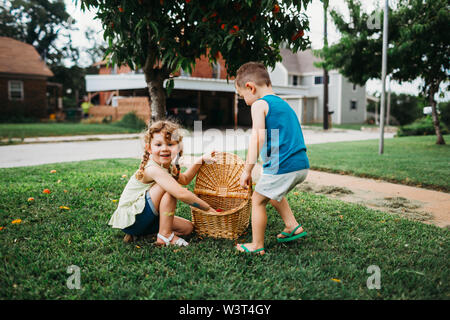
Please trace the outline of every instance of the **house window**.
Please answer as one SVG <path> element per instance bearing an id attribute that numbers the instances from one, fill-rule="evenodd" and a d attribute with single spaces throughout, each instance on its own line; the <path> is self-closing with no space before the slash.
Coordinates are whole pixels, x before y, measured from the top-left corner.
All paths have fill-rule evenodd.
<path id="1" fill-rule="evenodd" d="M 315 76 L 314 79 L 314 84 L 317 85 L 323 84 L 323 76 Z"/>
<path id="2" fill-rule="evenodd" d="M 350 110 L 357 110 L 357 100 L 351 100 L 350 103 Z"/>
<path id="3" fill-rule="evenodd" d="M 8 81 L 8 88 L 9 96 L 9 100 L 23 100 L 24 98 L 23 82 L 22 81 L 10 80 L 12 81 Z"/>
<path id="4" fill-rule="evenodd" d="M 298 76 L 297 75 L 293 75 L 293 79 L 291 80 L 293 80 L 292 84 L 294 85 L 292 86 L 298 86 Z"/>

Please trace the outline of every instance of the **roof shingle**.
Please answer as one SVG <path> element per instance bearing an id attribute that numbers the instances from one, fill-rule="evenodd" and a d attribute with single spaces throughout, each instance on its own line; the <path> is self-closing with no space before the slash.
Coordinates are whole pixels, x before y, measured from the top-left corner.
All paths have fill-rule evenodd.
<path id="1" fill-rule="evenodd" d="M 301 74 L 315 72 L 319 72 L 323 71 L 323 70 L 314 66 L 314 62 L 319 62 L 322 60 L 314 55 L 311 49 L 307 49 L 307 50 L 295 53 L 288 49 L 280 49 L 280 53 L 282 57 L 282 63 L 286 68 L 290 74 Z"/>
<path id="2" fill-rule="evenodd" d="M 0 73 L 22 74 L 52 77 L 54 74 L 41 59 L 37 51 L 32 45 L 7 37 L 0 37 Z"/>

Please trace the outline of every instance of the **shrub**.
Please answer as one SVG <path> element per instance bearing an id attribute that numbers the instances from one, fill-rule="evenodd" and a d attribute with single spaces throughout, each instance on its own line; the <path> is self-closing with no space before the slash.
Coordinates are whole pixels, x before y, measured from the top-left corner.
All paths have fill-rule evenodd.
<path id="1" fill-rule="evenodd" d="M 435 130 L 433 125 L 432 116 L 427 116 L 422 118 L 421 118 L 408 125 L 402 126 L 399 130 L 397 134 L 399 136 L 407 136 L 430 135 L 435 135 Z M 449 131 L 446 125 L 441 121 L 440 126 L 442 134 L 447 134 Z"/>
<path id="2" fill-rule="evenodd" d="M 145 129 L 147 125 L 146 124 L 143 120 L 138 117 L 134 112 L 130 112 L 130 113 L 125 114 L 123 118 L 113 124 L 118 126 L 132 129 L 141 130 Z"/>
<path id="3" fill-rule="evenodd" d="M 438 104 L 438 107 L 441 113 L 440 116 L 443 123 L 448 127 L 450 127 L 450 101 L 446 101 L 448 102 L 442 102 Z"/>

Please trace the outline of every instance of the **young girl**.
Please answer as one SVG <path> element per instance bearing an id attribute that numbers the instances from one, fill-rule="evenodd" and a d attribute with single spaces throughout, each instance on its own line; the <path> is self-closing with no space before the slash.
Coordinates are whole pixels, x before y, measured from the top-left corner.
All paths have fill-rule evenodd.
<path id="1" fill-rule="evenodd" d="M 167 245 L 172 244 L 180 246 L 189 245 L 186 241 L 178 236 L 189 235 L 193 230 L 193 224 L 189 221 L 180 217 L 174 216 L 178 200 L 206 211 L 216 212 L 210 205 L 185 188 L 179 186 L 189 184 L 200 168 L 204 161 L 209 163 L 214 161 L 215 152 L 198 158 L 192 166 L 181 174 L 178 160 L 182 153 L 182 137 L 179 132 L 178 124 L 168 121 L 157 121 L 150 126 L 145 136 L 145 152 L 139 168 L 130 179 L 122 193 L 117 210 L 113 214 L 109 222 L 112 227 L 122 229 L 126 234 L 124 238 L 124 242 L 132 242 L 136 236 L 140 236 L 157 233 L 156 245 Z M 172 163 L 175 158 L 175 167 Z"/>

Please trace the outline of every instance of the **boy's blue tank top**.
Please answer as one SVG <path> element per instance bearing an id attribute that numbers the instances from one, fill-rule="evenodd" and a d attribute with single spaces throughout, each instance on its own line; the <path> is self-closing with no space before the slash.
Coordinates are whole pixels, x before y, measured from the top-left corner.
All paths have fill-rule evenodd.
<path id="1" fill-rule="evenodd" d="M 281 98 L 275 95 L 267 95 L 261 98 L 261 99 L 267 102 L 269 106 L 268 112 L 265 118 L 266 134 L 265 142 L 260 154 L 263 161 L 263 173 L 268 174 L 282 174 L 309 168 L 309 161 L 306 152 L 306 148 L 302 131 L 298 118 L 294 110 L 290 107 L 288 103 Z"/>

